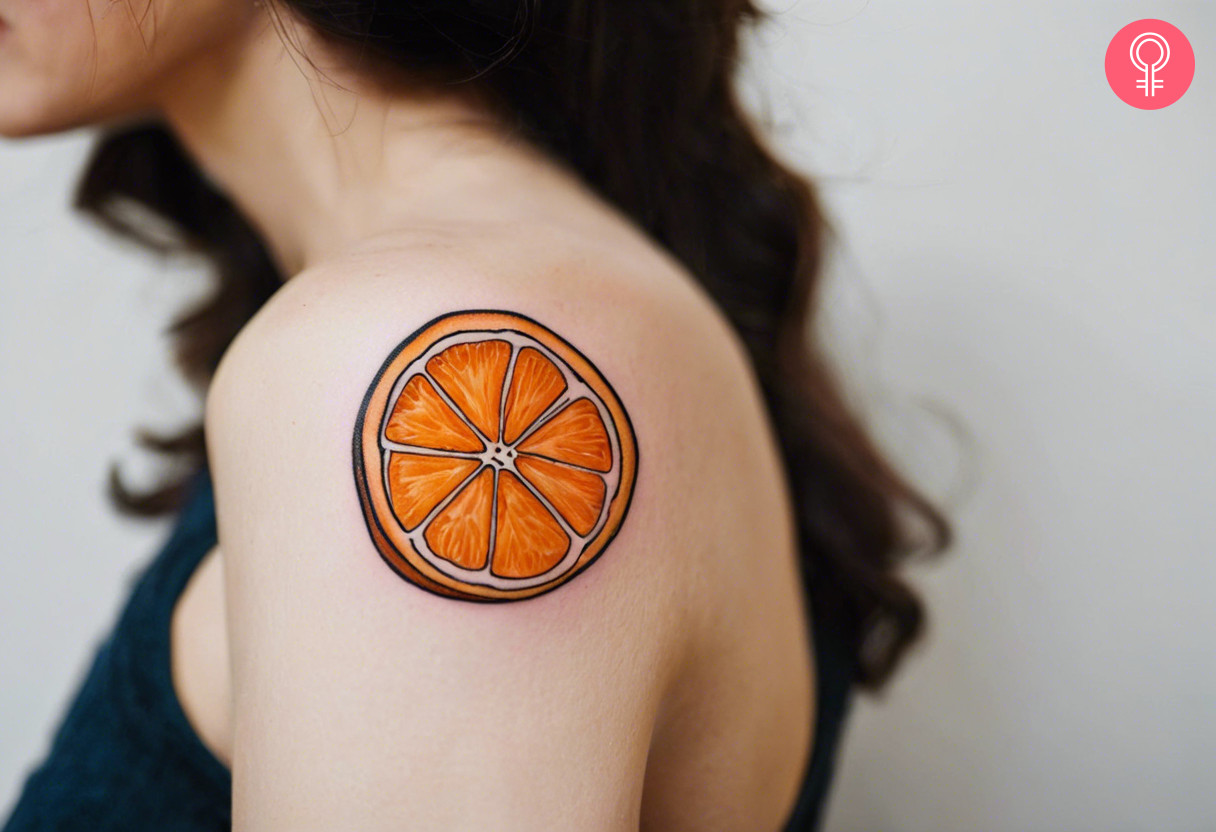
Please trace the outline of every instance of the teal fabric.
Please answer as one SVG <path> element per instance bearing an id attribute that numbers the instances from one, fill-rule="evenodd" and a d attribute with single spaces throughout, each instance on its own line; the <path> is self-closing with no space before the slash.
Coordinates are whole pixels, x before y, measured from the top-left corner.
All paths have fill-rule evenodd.
<path id="1" fill-rule="evenodd" d="M 169 832 L 207 832 L 230 829 L 230 774 L 202 744 L 180 709 L 170 678 L 169 623 L 173 606 L 197 564 L 216 542 L 213 496 L 205 471 L 193 479 L 188 501 L 163 549 L 136 577 L 128 601 L 110 635 L 101 643 L 90 668 L 55 735 L 47 757 L 28 777 L 3 832 L 106 832 L 150 830 Z"/>
<path id="2" fill-rule="evenodd" d="M 813 617 L 812 627 L 817 677 L 817 710 L 814 743 L 800 793 L 784 832 L 812 832 L 819 829 L 831 782 L 838 750 L 851 705 L 854 673 L 853 659 L 841 635 L 817 617 Z"/>
<path id="3" fill-rule="evenodd" d="M 230 829 L 231 776 L 228 770 L 200 741 L 181 710 L 170 677 L 169 626 L 173 606 L 202 558 L 216 543 L 214 500 L 209 474 L 204 470 L 192 480 L 188 500 L 165 546 L 136 577 L 126 605 L 110 635 L 100 645 L 93 662 L 58 729 L 46 758 L 29 775 L 2 832 L 137 832 L 211 832 Z M 849 679 L 844 650 L 816 626 L 816 662 L 819 673 L 817 737 L 799 799 L 786 828 L 790 832 L 815 829 L 831 775 L 833 757 L 848 705 Z"/>

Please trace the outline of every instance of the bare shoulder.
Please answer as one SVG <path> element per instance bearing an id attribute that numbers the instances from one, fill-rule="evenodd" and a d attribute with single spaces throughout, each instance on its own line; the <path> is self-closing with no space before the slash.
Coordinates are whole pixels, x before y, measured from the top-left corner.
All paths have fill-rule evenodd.
<path id="1" fill-rule="evenodd" d="M 666 385 L 670 376 L 706 380 L 703 373 L 679 375 L 697 364 L 724 369 L 736 383 L 744 360 L 725 320 L 685 274 L 669 260 L 644 251 L 627 251 L 553 231 L 549 238 L 530 232 L 520 240 L 510 239 L 507 228 L 488 233 L 436 232 L 373 247 L 323 264 L 291 279 L 244 330 L 225 359 L 220 375 L 236 375 L 269 358 L 277 348 L 354 356 L 359 349 L 374 352 L 374 344 L 394 346 L 424 322 L 458 310 L 510 309 L 560 331 L 603 359 L 620 355 L 620 361 L 645 362 L 653 380 Z M 307 368 L 297 366 L 290 376 L 300 377 Z"/>
<path id="2" fill-rule="evenodd" d="M 416 828 L 633 828 L 653 726 L 701 614 L 695 600 L 712 547 L 731 541 L 711 533 L 724 520 L 718 503 L 726 485 L 763 484 L 774 463 L 742 353 L 708 303 L 672 270 L 642 256 L 622 256 L 563 240 L 524 244 L 440 236 L 332 262 L 292 279 L 242 333 L 224 359 L 209 396 L 206 421 L 226 570 L 233 662 L 236 811 L 303 829 L 345 824 L 353 801 L 369 816 L 399 819 L 402 806 L 428 806 Z M 352 774 L 341 795 L 328 789 L 335 770 Z"/>
<path id="3" fill-rule="evenodd" d="M 528 487 L 563 465 L 572 478 L 589 469 L 620 495 L 622 506 L 602 505 L 609 526 L 644 527 L 648 505 L 665 517 L 651 532 L 674 535 L 699 489 L 712 487 L 728 462 L 735 484 L 747 475 L 747 459 L 765 457 L 766 434 L 760 402 L 744 356 L 727 323 L 687 276 L 658 258 L 606 250 L 568 239 L 518 241 L 437 235 L 335 261 L 292 279 L 245 329 L 224 359 L 208 400 L 207 428 L 221 479 L 224 456 L 236 457 L 243 475 L 255 477 L 244 461 L 293 448 L 299 465 L 307 459 L 333 472 L 353 466 L 334 486 L 358 485 L 363 512 L 374 536 L 394 531 L 374 523 L 394 501 L 380 481 L 423 465 L 422 450 L 444 451 L 455 476 L 475 463 L 495 467 L 510 492 L 517 478 Z M 563 534 L 585 537 L 585 520 L 573 526 L 557 511 Z M 645 504 L 633 500 L 638 485 L 648 487 Z M 703 529 L 704 518 L 689 514 L 691 527 Z M 394 468 L 375 477 L 377 461 Z M 537 495 L 553 510 L 553 495 Z M 560 448 L 587 442 L 577 453 Z M 404 542 L 381 541 L 382 550 Z"/>

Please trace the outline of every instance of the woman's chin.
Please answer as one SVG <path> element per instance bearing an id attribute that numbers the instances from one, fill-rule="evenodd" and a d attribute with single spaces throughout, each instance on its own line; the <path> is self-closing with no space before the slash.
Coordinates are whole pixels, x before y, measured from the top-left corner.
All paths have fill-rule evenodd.
<path id="1" fill-rule="evenodd" d="M 44 102 L 13 96 L 0 96 L 0 139 L 20 139 L 51 135 L 104 122 L 93 113 L 69 107 L 50 107 Z M 0 71 L 0 89 L 5 89 L 4 73 Z"/>

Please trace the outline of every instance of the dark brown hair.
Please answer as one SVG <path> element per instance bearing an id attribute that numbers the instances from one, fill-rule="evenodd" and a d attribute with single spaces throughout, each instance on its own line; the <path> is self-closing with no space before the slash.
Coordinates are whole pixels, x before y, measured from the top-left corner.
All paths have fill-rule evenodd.
<path id="1" fill-rule="evenodd" d="M 944 548 L 950 532 L 942 516 L 890 466 L 848 406 L 823 356 L 806 343 L 829 228 L 809 181 L 778 161 L 740 106 L 734 84 L 741 28 L 763 17 L 751 0 L 420 0 L 276 0 L 331 42 L 353 46 L 358 55 L 452 89 L 473 84 L 511 116 L 513 128 L 574 170 L 682 261 L 727 314 L 749 351 L 779 438 L 796 506 L 806 585 L 815 610 L 848 638 L 859 685 L 879 688 L 923 628 L 923 604 L 895 571 L 910 554 Z M 79 187 L 76 204 L 119 233 L 164 251 L 184 249 L 203 254 L 214 263 L 214 294 L 173 325 L 178 363 L 189 380 L 204 388 L 235 333 L 282 282 L 263 243 L 227 198 L 209 183 L 165 127 L 146 125 L 117 129 L 101 137 Z M 134 495 L 112 474 L 112 491 L 118 506 L 141 515 L 164 514 L 180 505 L 184 480 L 171 481 L 150 493 Z M 145 444 L 197 467 L 205 461 L 201 426 L 171 438 L 141 434 Z M 130 202 L 168 221 L 176 232 L 171 242 L 131 217 Z"/>

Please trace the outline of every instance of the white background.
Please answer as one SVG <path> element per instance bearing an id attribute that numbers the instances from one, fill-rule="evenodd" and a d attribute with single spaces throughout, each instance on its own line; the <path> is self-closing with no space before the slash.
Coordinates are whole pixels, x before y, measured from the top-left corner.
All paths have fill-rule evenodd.
<path id="1" fill-rule="evenodd" d="M 778 143 L 818 181 L 843 240 L 831 262 L 824 328 L 854 390 L 897 459 L 952 507 L 960 543 L 950 555 L 913 573 L 933 608 L 932 634 L 884 697 L 860 702 L 850 726 L 829 813 L 828 832 L 868 831 L 1209 830 L 1216 828 L 1216 511 L 1216 163 L 1212 157 L 1216 122 L 1216 7 L 1209 3 L 1033 2 L 793 2 L 768 2 L 781 16 L 756 39 L 748 96 L 774 120 Z M 0 147 L 0 562 L 0 808 L 11 802 L 124 596 L 132 571 L 149 557 L 165 529 L 118 520 L 102 498 L 106 465 L 121 457 L 135 476 L 148 473 L 127 435 L 136 421 L 166 427 L 189 415 L 194 402 L 168 372 L 160 331 L 179 300 L 198 288 L 197 274 L 119 246 L 71 215 L 66 203 L 88 140 L 80 134 Z M 1120 102 L 1105 84 L 1102 57 L 1116 30 L 1141 17 L 1162 17 L 1186 33 L 1197 53 L 1195 80 L 1185 98 L 1163 111 L 1140 111 Z M 961 424 L 964 434 L 951 434 L 934 411 Z"/>

